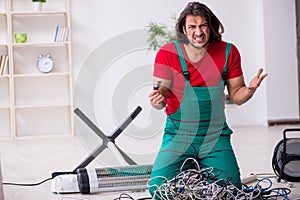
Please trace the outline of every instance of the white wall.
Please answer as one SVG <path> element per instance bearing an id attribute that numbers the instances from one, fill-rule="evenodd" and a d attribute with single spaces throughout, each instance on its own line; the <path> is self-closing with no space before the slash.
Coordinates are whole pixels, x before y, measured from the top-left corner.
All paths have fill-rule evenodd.
<path id="1" fill-rule="evenodd" d="M 268 119 L 293 118 L 299 118 L 299 109 L 298 102 L 299 102 L 298 85 L 297 50 L 296 24 L 295 1 L 287 1 L 279 0 L 275 1 L 271 0 L 267 0 L 263 2 L 264 11 L 263 15 L 264 21 L 265 57 L 267 69 L 270 74 L 268 79 L 266 92 L 267 96 L 267 107 Z"/>
<path id="2" fill-rule="evenodd" d="M 263 67 L 269 74 L 266 81 L 261 85 L 254 98 L 250 100 L 247 104 L 240 106 L 229 106 L 227 109 L 228 120 L 231 125 L 265 125 L 268 119 L 298 118 L 299 114 L 298 101 L 298 86 L 296 48 L 296 35 L 295 8 L 294 1 L 278 0 L 254 0 L 250 1 L 230 0 L 205 0 L 204 2 L 210 7 L 221 20 L 225 28 L 225 33 L 223 39 L 234 43 L 240 51 L 242 58 L 242 64 L 247 84 L 255 74 L 259 67 Z M 156 0 L 147 1 L 133 0 L 127 0 L 123 1 L 119 0 L 103 1 L 91 0 L 84 2 L 80 0 L 71 0 L 73 61 L 75 80 L 78 75 L 86 59 L 103 43 L 123 33 L 134 30 L 144 28 L 152 21 L 164 23 L 171 26 L 173 22 L 170 17 L 176 15 L 176 17 L 188 1 L 184 0 L 166 0 L 162 1 Z M 107 122 L 101 122 L 104 130 L 109 131 L 116 125 L 109 122 L 110 116 L 100 118 L 96 113 L 95 119 L 107 120 Z M 153 60 L 154 52 L 148 54 L 148 58 L 141 56 L 142 60 L 139 64 L 144 63 L 150 65 Z M 139 99 L 140 103 L 146 106 L 148 101 L 145 90 L 139 94 L 145 94 L 145 97 Z M 134 105 L 128 105 L 129 111 Z M 100 99 L 95 93 L 95 99 Z M 129 99 L 122 99 L 127 103 Z M 144 121 L 151 120 L 144 117 Z M 94 112 L 99 112 L 100 107 Z M 101 99 L 107 98 L 102 95 Z M 103 125 L 103 123 L 109 124 L 111 125 Z M 138 59 L 138 56 L 133 59 Z M 109 110 L 105 113 L 108 114 Z"/>
<path id="3" fill-rule="evenodd" d="M 161 1 L 119 0 L 103 1 L 89 0 L 90 5 L 80 0 L 72 0 L 71 6 L 72 28 L 73 59 L 74 73 L 76 79 L 75 83 L 81 82 L 79 87 L 75 84 L 75 106 L 80 107 L 97 126 L 106 134 L 113 132 L 120 123 L 137 105 L 141 105 L 143 110 L 129 127 L 118 138 L 118 145 L 129 153 L 135 154 L 135 159 L 140 160 L 154 158 L 153 154 L 155 154 L 160 145 L 158 141 L 160 141 L 164 119 L 163 113 L 154 111 L 149 104 L 147 96 L 152 87 L 152 66 L 155 53 L 142 47 L 148 47 L 145 34 L 139 33 L 139 29 L 145 29 L 150 22 L 160 22 L 170 26 L 174 24 L 170 16 L 178 15 L 178 13 L 185 5 L 186 1 L 180 1 L 168 0 Z M 95 134 L 89 134 L 87 128 L 75 117 L 78 132 L 80 133 L 86 148 L 93 149 L 98 143 Z M 143 144 L 143 147 L 136 148 L 136 144 Z M 144 155 L 149 153 L 149 157 Z"/>
<path id="4" fill-rule="evenodd" d="M 227 1 L 223 0 L 213 1 L 206 0 L 205 2 L 216 14 L 220 19 L 225 27 L 224 40 L 232 42 L 236 45 L 240 52 L 242 60 L 242 65 L 246 84 L 248 84 L 256 73 L 259 67 L 261 67 L 268 71 L 264 57 L 264 30 L 262 17 L 263 11 L 262 0 L 245 1 L 231 0 Z M 250 125 L 264 125 L 267 121 L 267 117 L 265 87 L 266 83 L 263 83 L 252 99 L 241 106 L 232 105 L 228 106 L 226 110 L 228 123 L 233 126 Z"/>

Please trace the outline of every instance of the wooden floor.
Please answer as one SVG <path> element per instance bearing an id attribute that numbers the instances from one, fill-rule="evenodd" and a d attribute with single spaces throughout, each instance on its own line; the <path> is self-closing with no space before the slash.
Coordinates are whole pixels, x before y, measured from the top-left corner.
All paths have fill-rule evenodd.
<path id="1" fill-rule="evenodd" d="M 39 182 L 47 178 L 51 177 L 51 173 L 57 171 L 69 171 L 74 169 L 86 156 L 89 152 L 78 136 L 72 137 L 54 137 L 32 138 L 24 138 L 13 140 L 0 140 L 0 150 L 3 182 L 28 183 L 34 183 Z M 288 127 L 296 127 L 295 126 L 251 127 L 233 127 L 234 133 L 232 140 L 239 164 L 241 169 L 242 177 L 247 177 L 250 173 L 263 174 L 273 173 L 271 165 L 271 160 L 275 146 L 282 138 L 282 131 Z M 80 193 L 59 195 L 50 191 L 51 180 L 38 186 L 30 187 L 13 186 L 5 185 L 3 187 L 5 200 L 50 200 L 66 199 L 99 200 L 112 200 L 120 196 L 121 192 L 107 192 L 90 195 L 81 195 Z M 293 183 L 292 192 L 288 197 L 292 200 L 300 199 L 300 183 Z M 128 191 L 123 191 L 129 194 L 135 199 L 143 197 L 150 197 L 147 191 L 134 192 Z M 102 166 L 104 164 L 96 160 L 89 165 L 89 169 Z M 274 184 L 273 186 L 288 187 L 287 183 L 276 183 L 276 179 L 272 179 Z M 149 160 L 154 160 L 155 156 Z M 143 143 L 135 145 L 142 145 Z"/>

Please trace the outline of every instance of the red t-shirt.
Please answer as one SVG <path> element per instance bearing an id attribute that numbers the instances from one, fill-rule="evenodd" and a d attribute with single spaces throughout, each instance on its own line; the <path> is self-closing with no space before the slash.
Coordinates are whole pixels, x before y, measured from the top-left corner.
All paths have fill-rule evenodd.
<path id="1" fill-rule="evenodd" d="M 172 81 L 167 99 L 167 106 L 168 114 L 174 113 L 179 107 L 183 95 L 184 85 L 184 79 L 182 69 L 177 51 L 174 42 L 165 45 L 161 47 L 156 56 L 154 68 L 153 76 L 158 78 L 170 80 Z M 192 86 L 214 86 L 219 84 L 221 76 L 225 62 L 226 42 L 222 41 L 217 42 L 213 42 L 208 45 L 207 51 L 203 57 L 197 62 L 191 62 L 188 58 L 183 44 L 180 43 L 185 59 L 188 70 L 190 74 L 190 82 Z M 227 65 L 227 74 L 226 79 L 230 79 L 238 77 L 243 74 L 241 66 L 241 60 L 239 52 L 236 47 L 232 45 Z"/>

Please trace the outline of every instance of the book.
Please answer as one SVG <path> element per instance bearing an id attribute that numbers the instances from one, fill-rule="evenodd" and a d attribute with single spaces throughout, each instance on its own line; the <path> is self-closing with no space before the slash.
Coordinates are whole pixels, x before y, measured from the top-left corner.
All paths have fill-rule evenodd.
<path id="1" fill-rule="evenodd" d="M 6 71 L 7 74 L 8 72 L 8 55 L 2 55 L 1 58 L 0 71 L 0 75 L 4 75 Z"/>
<path id="2" fill-rule="evenodd" d="M 54 42 L 62 42 L 67 41 L 68 37 L 68 31 L 69 33 L 68 27 L 61 25 L 57 25 L 54 38 Z"/>
<path id="3" fill-rule="evenodd" d="M 3 75 L 4 69 L 4 64 L 6 59 L 5 58 L 6 56 L 5 55 L 1 55 L 1 59 L 0 68 L 0 75 Z"/>
<path id="4" fill-rule="evenodd" d="M 64 29 L 64 33 L 63 42 L 67 41 L 68 39 L 68 33 L 69 31 L 68 27 L 65 27 Z"/>
<path id="5" fill-rule="evenodd" d="M 2 75 L 2 72 L 1 74 L 3 66 L 2 64 L 3 56 L 4 55 L 1 55 L 0 58 L 0 75 Z"/>
<path id="6" fill-rule="evenodd" d="M 60 42 L 61 34 L 62 34 L 61 29 L 62 31 L 62 26 L 61 25 L 57 25 L 55 36 L 54 42 Z"/>
<path id="7" fill-rule="evenodd" d="M 58 33 L 59 29 L 59 25 L 57 25 L 54 38 L 54 42 L 58 41 L 57 40 Z"/>
<path id="8" fill-rule="evenodd" d="M 9 58 L 8 60 L 8 55 L 5 55 L 4 67 L 3 68 L 2 75 L 7 74 L 8 74 L 8 62 Z"/>
<path id="9" fill-rule="evenodd" d="M 59 41 L 59 42 L 63 42 L 63 39 L 65 30 L 65 26 L 61 26 L 60 28 Z"/>

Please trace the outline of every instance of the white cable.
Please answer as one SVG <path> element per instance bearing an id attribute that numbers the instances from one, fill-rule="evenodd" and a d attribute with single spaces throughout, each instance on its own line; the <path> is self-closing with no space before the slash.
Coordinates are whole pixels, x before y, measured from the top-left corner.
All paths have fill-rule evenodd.
<path id="1" fill-rule="evenodd" d="M 164 200 L 174 199 L 179 200 L 183 199 L 200 200 L 223 200 L 224 198 L 232 200 L 250 200 L 259 197 L 261 191 L 257 188 L 250 192 L 245 192 L 239 189 L 228 181 L 220 179 L 213 182 L 209 182 L 209 177 L 214 177 L 213 168 L 209 168 L 201 169 L 197 161 L 192 158 L 188 158 L 190 159 L 185 160 L 183 164 L 180 169 L 180 172 L 173 178 L 169 180 L 165 177 L 153 177 L 150 181 L 156 178 L 161 178 L 165 180 L 160 186 L 156 185 L 148 186 L 151 187 L 156 186 L 155 197 Z M 190 169 L 183 171 L 184 166 L 188 160 L 191 160 L 197 164 L 197 169 Z"/>

